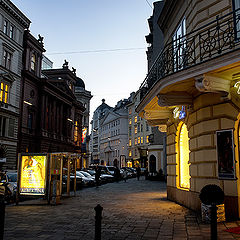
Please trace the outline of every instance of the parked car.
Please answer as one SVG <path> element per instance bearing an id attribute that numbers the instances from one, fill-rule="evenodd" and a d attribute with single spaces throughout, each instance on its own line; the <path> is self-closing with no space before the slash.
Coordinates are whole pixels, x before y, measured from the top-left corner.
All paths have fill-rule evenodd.
<path id="1" fill-rule="evenodd" d="M 62 183 L 63 192 L 66 192 L 67 190 L 67 169 L 65 168 L 63 168 Z M 83 185 L 83 182 L 81 177 L 76 174 L 76 185 L 77 189 L 81 189 Z M 74 188 L 74 183 L 75 175 L 74 173 L 70 173 L 70 190 L 73 190 Z"/>
<path id="2" fill-rule="evenodd" d="M 17 171 L 9 171 L 5 173 L 1 173 L 0 181 L 0 185 L 1 184 L 5 186 L 5 201 L 8 203 L 16 201 L 17 183 Z"/>
<path id="3" fill-rule="evenodd" d="M 76 172 L 77 176 L 78 176 L 82 178 L 83 186 L 91 186 L 95 185 L 95 178 L 90 175 L 89 173 L 89 176 L 87 172 L 86 174 L 84 171 L 78 171 Z"/>

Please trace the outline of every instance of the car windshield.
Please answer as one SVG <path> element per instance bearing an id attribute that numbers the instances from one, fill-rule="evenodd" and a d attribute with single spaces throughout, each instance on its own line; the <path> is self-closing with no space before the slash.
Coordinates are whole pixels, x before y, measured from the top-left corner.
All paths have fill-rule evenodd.
<path id="1" fill-rule="evenodd" d="M 17 182 L 17 173 L 10 173 L 12 174 L 8 173 L 7 176 L 8 174 L 8 181 L 11 182 Z"/>
<path id="2" fill-rule="evenodd" d="M 86 177 L 90 177 L 92 176 L 88 173 L 83 171 L 81 172 L 79 173 L 81 173 Z"/>
<path id="3" fill-rule="evenodd" d="M 114 171 L 115 169 L 115 167 L 108 167 L 109 172 L 110 171 Z"/>

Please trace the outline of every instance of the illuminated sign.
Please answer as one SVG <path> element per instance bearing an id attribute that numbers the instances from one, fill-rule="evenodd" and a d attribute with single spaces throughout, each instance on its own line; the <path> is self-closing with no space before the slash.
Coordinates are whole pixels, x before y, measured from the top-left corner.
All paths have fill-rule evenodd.
<path id="1" fill-rule="evenodd" d="M 87 132 L 87 128 L 83 128 L 82 131 L 82 143 L 85 143 L 86 141 Z"/>
<path id="2" fill-rule="evenodd" d="M 237 88 L 237 93 L 240 94 L 240 81 L 239 81 L 235 83 L 234 87 Z"/>
<path id="3" fill-rule="evenodd" d="M 183 106 L 181 107 L 181 111 L 179 107 L 176 107 L 173 111 L 173 116 L 176 120 L 177 118 L 181 120 L 182 119 L 186 118 L 186 114 L 187 116 L 186 112 L 186 108 L 187 107 Z"/>
<path id="4" fill-rule="evenodd" d="M 20 194 L 31 195 L 45 195 L 46 189 L 46 174 L 47 156 L 45 155 L 37 156 L 33 156 L 27 155 L 29 156 L 23 156 L 21 157 L 20 178 Z"/>

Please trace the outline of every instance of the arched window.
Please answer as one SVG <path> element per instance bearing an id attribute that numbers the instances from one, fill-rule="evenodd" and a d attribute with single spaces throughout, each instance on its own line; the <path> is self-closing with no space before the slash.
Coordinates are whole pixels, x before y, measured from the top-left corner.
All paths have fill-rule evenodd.
<path id="1" fill-rule="evenodd" d="M 189 189 L 190 188 L 190 184 L 189 163 L 189 140 L 187 127 L 184 123 L 181 127 L 179 137 L 179 185 L 181 188 L 185 188 Z"/>

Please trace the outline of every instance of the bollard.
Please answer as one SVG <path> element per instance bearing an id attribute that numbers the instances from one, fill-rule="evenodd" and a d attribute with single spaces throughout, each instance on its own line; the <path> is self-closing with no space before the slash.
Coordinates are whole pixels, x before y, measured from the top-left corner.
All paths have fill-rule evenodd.
<path id="1" fill-rule="evenodd" d="M 0 240 L 3 240 L 4 230 L 5 213 L 5 206 L 4 195 L 1 195 L 2 191 L 4 194 L 5 188 L 4 186 L 0 186 L 1 190 L 0 188 Z"/>
<path id="2" fill-rule="evenodd" d="M 212 204 L 210 208 L 211 214 L 211 240 L 217 240 L 217 208 L 215 204 Z"/>
<path id="3" fill-rule="evenodd" d="M 101 240 L 101 227 L 102 213 L 103 207 L 99 206 L 101 205 L 99 203 L 94 209 L 96 213 L 95 216 L 95 240 Z"/>

